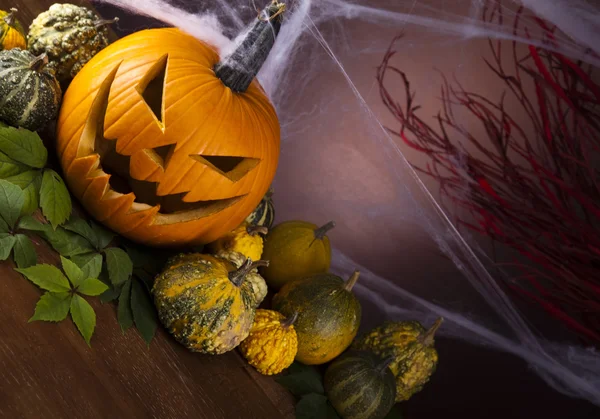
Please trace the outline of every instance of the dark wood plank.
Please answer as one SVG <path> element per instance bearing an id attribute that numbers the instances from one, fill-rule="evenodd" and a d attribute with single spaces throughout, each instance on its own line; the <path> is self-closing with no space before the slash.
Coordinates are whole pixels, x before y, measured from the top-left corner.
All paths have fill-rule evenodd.
<path id="1" fill-rule="evenodd" d="M 112 417 L 133 418 L 235 418 L 242 417 L 253 418 L 294 417 L 291 396 L 270 378 L 262 376 L 248 366 L 236 351 L 216 357 L 194 354 L 179 345 L 161 328 L 149 348 L 134 330 L 122 333 L 116 321 L 116 309 L 114 304 L 102 304 L 96 299 L 89 299 L 97 313 L 97 325 L 91 348 L 87 346 L 70 320 L 56 324 L 41 322 L 28 323 L 41 291 L 14 271 L 12 263 L 0 263 L 0 369 L 4 378 L 0 381 L 0 417 L 15 418 L 98 418 Z M 27 25 L 38 14 L 53 4 L 52 0 L 0 0 L 0 9 L 18 7 L 20 20 Z M 56 263 L 59 257 L 40 240 L 37 246 L 40 263 Z M 84 0 L 72 3 L 90 6 Z"/>

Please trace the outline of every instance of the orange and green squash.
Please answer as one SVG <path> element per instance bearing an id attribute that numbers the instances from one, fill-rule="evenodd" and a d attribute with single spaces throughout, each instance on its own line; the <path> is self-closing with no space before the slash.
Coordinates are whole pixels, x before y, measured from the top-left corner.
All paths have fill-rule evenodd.
<path id="1" fill-rule="evenodd" d="M 269 286 L 277 290 L 287 283 L 315 274 L 326 273 L 329 269 L 331 261 L 331 248 L 327 232 L 335 226 L 332 221 L 321 227 L 304 221 L 286 221 L 277 225 L 270 230 L 265 239 L 263 258 L 270 261 L 269 267 L 261 269 L 261 273 L 267 282 Z"/>
<path id="2" fill-rule="evenodd" d="M 261 235 L 266 235 L 268 231 L 267 227 L 253 225 L 243 222 L 240 226 L 213 242 L 208 244 L 206 248 L 210 254 L 216 254 L 222 251 L 233 251 L 241 254 L 253 260 L 260 260 L 263 252 L 263 239 Z"/>
<path id="3" fill-rule="evenodd" d="M 248 336 L 255 315 L 256 303 L 252 284 L 245 280 L 249 272 L 262 262 L 246 263 L 238 269 L 228 260 L 201 254 L 181 254 L 171 259 L 156 279 L 152 289 L 155 304 L 161 322 L 177 341 L 192 351 L 208 354 L 221 354 L 233 349 Z"/>
<path id="4" fill-rule="evenodd" d="M 260 305 L 268 294 L 268 287 L 263 277 L 258 272 L 258 268 L 256 267 L 249 271 L 244 279 L 252 285 L 256 308 Z M 214 255 L 220 258 L 224 258 L 233 263 L 236 268 L 242 268 L 243 265 L 248 262 L 248 258 L 240 253 L 233 251 L 225 251 L 223 250 Z M 264 263 L 268 263 L 268 261 L 264 261 Z"/>
<path id="5" fill-rule="evenodd" d="M 21 23 L 16 19 L 15 14 L 19 11 L 12 7 L 9 12 L 0 10 L 0 50 L 9 50 L 15 48 L 19 48 L 23 50 L 27 49 L 26 36 L 25 31 Z"/>
<path id="6" fill-rule="evenodd" d="M 330 364 L 325 372 L 324 381 L 324 386 L 327 397 L 334 408 L 343 419 L 384 419 L 395 404 L 395 394 L 396 390 L 394 376 L 388 366 L 392 359 L 382 359 L 370 352 L 364 351 L 348 351 Z"/>
<path id="7" fill-rule="evenodd" d="M 95 55 L 74 78 L 66 92 L 57 125 L 57 150 L 66 181 L 72 193 L 94 218 L 116 232 L 134 241 L 152 246 L 175 247 L 186 245 L 201 245 L 214 241 L 239 226 L 261 201 L 273 180 L 278 165 L 280 145 L 280 127 L 275 109 L 255 77 L 272 47 L 283 15 L 272 16 L 284 6 L 271 3 L 230 56 L 221 57 L 216 47 L 174 28 L 144 30 L 118 40 Z"/>
<path id="8" fill-rule="evenodd" d="M 320 274 L 286 284 L 273 298 L 272 305 L 273 309 L 288 317 L 298 312 L 298 318 L 295 323 L 295 327 L 298 337 L 298 349 L 296 360 L 307 365 L 317 365 L 326 363 L 335 358 L 348 348 L 357 334 L 360 324 L 362 312 L 360 303 L 352 292 L 352 288 L 358 279 L 359 273 L 355 272 L 347 282 L 334 274 Z"/>

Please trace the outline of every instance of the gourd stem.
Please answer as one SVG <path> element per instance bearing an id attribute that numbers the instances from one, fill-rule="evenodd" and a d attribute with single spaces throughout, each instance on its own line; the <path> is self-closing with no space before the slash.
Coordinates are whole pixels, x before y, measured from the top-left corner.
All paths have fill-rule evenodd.
<path id="1" fill-rule="evenodd" d="M 42 53 L 42 54 L 35 58 L 30 64 L 30 69 L 34 71 L 40 72 L 47 65 L 49 61 L 48 57 L 46 53 Z"/>
<path id="2" fill-rule="evenodd" d="M 246 276 L 254 269 L 263 266 L 268 266 L 270 262 L 262 260 L 252 262 L 251 258 L 247 258 L 243 265 L 235 271 L 230 272 L 228 276 L 231 282 L 238 287 L 241 286 Z"/>
<path id="3" fill-rule="evenodd" d="M 434 335 L 441 325 L 443 321 L 443 318 L 439 317 L 430 329 L 424 334 L 420 337 L 420 339 L 423 345 L 428 346 L 432 346 L 434 343 Z"/>
<path id="4" fill-rule="evenodd" d="M 315 239 L 323 239 L 327 233 L 328 232 L 335 227 L 335 221 L 331 221 L 326 224 L 318 228 L 314 231 Z"/>
<path id="5" fill-rule="evenodd" d="M 4 20 L 7 25 L 12 26 L 15 22 L 15 15 L 18 11 L 18 9 L 14 8 L 9 8 L 10 12 L 4 17 Z"/>
<path id="6" fill-rule="evenodd" d="M 119 19 L 120 18 L 116 17 L 108 20 L 100 19 L 94 22 L 95 27 L 98 28 L 109 25 L 113 24 L 119 21 Z"/>
<path id="7" fill-rule="evenodd" d="M 268 199 L 272 197 L 274 193 L 274 191 L 272 187 L 270 187 L 265 195 L 265 198 Z"/>
<path id="8" fill-rule="evenodd" d="M 358 280 L 360 275 L 360 272 L 357 270 L 355 270 L 351 277 L 349 279 L 345 284 L 344 289 L 350 292 Z"/>
<path id="9" fill-rule="evenodd" d="M 231 54 L 223 58 L 215 67 L 215 74 L 225 85 L 235 92 L 245 92 L 248 88 L 260 70 L 267 58 L 274 44 L 280 29 L 283 18 L 283 13 L 286 7 L 284 3 L 275 0 L 258 15 L 257 20 L 244 37 L 240 43 Z"/>
<path id="10" fill-rule="evenodd" d="M 268 234 L 268 228 L 264 226 L 263 226 L 252 225 L 247 227 L 247 233 L 251 236 L 255 236 L 256 234 L 260 234 L 264 235 Z"/>
<path id="11" fill-rule="evenodd" d="M 378 365 L 377 368 L 380 374 L 383 374 L 390 365 L 394 362 L 395 358 L 394 356 L 389 356 L 381 361 L 381 364 Z"/>
<path id="12" fill-rule="evenodd" d="M 293 325 L 296 321 L 299 313 L 297 311 L 292 314 L 292 315 L 285 319 L 281 321 L 281 326 L 286 329 Z"/>

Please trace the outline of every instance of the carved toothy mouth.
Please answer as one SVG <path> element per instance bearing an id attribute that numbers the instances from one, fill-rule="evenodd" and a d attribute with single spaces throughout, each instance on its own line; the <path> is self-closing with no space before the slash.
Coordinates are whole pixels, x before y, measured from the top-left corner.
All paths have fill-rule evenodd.
<path id="1" fill-rule="evenodd" d="M 243 199 L 247 194 L 224 199 L 191 202 L 185 201 L 186 192 L 172 194 L 158 195 L 159 182 L 135 179 L 130 175 L 131 156 L 118 153 L 116 149 L 117 141 L 104 136 L 105 129 L 104 124 L 109 101 L 110 90 L 119 67 L 118 65 L 103 81 L 91 106 L 80 140 L 77 158 L 95 155 L 99 158 L 87 175 L 88 179 L 107 177 L 108 181 L 102 200 L 133 194 L 135 199 L 131 205 L 130 212 L 146 211 L 154 207 L 160 208 L 154 218 L 154 224 L 173 224 L 200 219 L 220 212 Z M 167 54 L 150 69 L 137 86 L 137 90 L 152 113 L 156 122 L 164 133 L 164 92 L 168 59 Z M 190 158 L 205 165 L 234 183 L 240 180 L 259 165 L 261 159 L 233 156 L 189 155 Z M 171 156 L 175 151 L 176 144 L 154 148 L 143 149 L 143 151 L 156 172 L 163 172 L 168 165 Z"/>

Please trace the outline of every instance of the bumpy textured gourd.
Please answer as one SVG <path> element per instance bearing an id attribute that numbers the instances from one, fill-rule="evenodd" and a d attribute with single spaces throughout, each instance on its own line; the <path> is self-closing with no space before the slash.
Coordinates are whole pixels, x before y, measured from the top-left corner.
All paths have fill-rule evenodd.
<path id="1" fill-rule="evenodd" d="M 348 351 L 337 359 L 327 368 L 324 378 L 324 387 L 329 401 L 343 419 L 381 419 L 385 418 L 395 403 L 395 381 L 394 376 L 388 366 L 392 359 L 382 359 L 372 353 L 365 351 Z"/>
<path id="2" fill-rule="evenodd" d="M 245 280 L 252 285 L 253 293 L 256 301 L 255 306 L 258 307 L 263 301 L 267 295 L 268 291 L 267 285 L 263 277 L 258 273 L 258 269 L 254 268 L 247 274 Z M 233 251 L 228 251 L 222 250 L 216 254 L 217 257 L 226 259 L 233 263 L 236 268 L 240 268 L 246 263 L 248 258 L 240 253 Z"/>
<path id="3" fill-rule="evenodd" d="M 438 354 L 434 346 L 434 335 L 442 322 L 441 317 L 428 331 L 417 321 L 387 322 L 365 334 L 353 343 L 352 348 L 358 350 L 368 350 L 382 357 L 393 357 L 393 361 L 389 366 L 396 378 L 397 387 L 396 398 L 398 402 L 408 400 L 416 393 L 421 391 L 437 368 L 438 360 Z"/>
<path id="4" fill-rule="evenodd" d="M 250 365 L 256 368 L 261 374 L 268 375 L 278 374 L 290 366 L 293 362 L 297 352 L 298 343 L 297 336 L 293 325 L 297 318 L 297 312 L 287 318 L 278 312 L 271 310 L 258 309 L 249 336 L 240 345 L 240 351 Z"/>
<path id="5" fill-rule="evenodd" d="M 272 303 L 273 308 L 287 317 L 298 312 L 298 318 L 295 324 L 295 328 L 298 335 L 298 351 L 296 360 L 304 364 L 311 365 L 323 364 L 335 358 L 348 348 L 358 331 L 360 324 L 362 311 L 360 303 L 352 292 L 352 288 L 360 276 L 357 270 L 346 283 L 338 276 L 330 274 L 320 274 L 286 284 L 274 297 Z"/>
<path id="6" fill-rule="evenodd" d="M 47 67 L 47 57 L 44 55 L 36 57 L 28 51 L 15 48 L 10 50 L 0 51 L 0 71 L 2 75 L 0 79 L 0 119 L 12 126 L 25 128 L 33 131 L 43 128 L 47 123 L 56 118 L 59 111 L 62 93 L 60 85 L 52 73 Z"/>
<path id="7" fill-rule="evenodd" d="M 9 12 L 0 10 L 0 50 L 7 50 L 15 48 L 26 49 L 27 45 L 25 31 L 21 23 L 16 19 L 15 14 L 19 11 L 12 7 Z"/>
<path id="8" fill-rule="evenodd" d="M 214 242 L 207 245 L 208 252 L 212 254 L 216 254 L 222 251 L 232 251 L 240 253 L 246 257 L 255 260 L 260 260 L 263 252 L 263 239 L 261 235 L 266 235 L 269 230 L 265 227 L 251 225 L 245 222 L 232 231 L 226 234 Z"/>
<path id="9" fill-rule="evenodd" d="M 152 289 L 154 300 L 161 322 L 177 341 L 192 351 L 208 354 L 221 354 L 233 349 L 248 336 L 255 314 L 256 303 L 252 285 L 245 279 L 249 272 L 263 262 L 246 263 L 239 270 L 227 260 L 201 254 L 183 254 L 170 259 L 162 273 L 158 275 Z"/>
<path id="10" fill-rule="evenodd" d="M 270 261 L 269 267 L 261 269 L 261 273 L 269 285 L 276 290 L 292 281 L 328 271 L 331 263 L 331 249 L 329 239 L 326 234 L 335 226 L 335 222 L 330 222 L 321 227 L 304 221 L 285 221 L 272 228 L 266 237 L 263 252 L 263 258 Z"/>
<path id="11" fill-rule="evenodd" d="M 275 210 L 273 200 L 272 201 L 273 190 L 270 188 L 254 211 L 247 217 L 245 221 L 250 224 L 259 226 L 263 226 L 269 229 L 272 227 L 275 217 Z"/>
<path id="12" fill-rule="evenodd" d="M 73 78 L 92 57 L 109 45 L 109 32 L 106 25 L 116 22 L 117 18 L 110 20 L 102 20 L 99 16 L 89 9 L 71 4 L 53 4 L 49 9 L 36 17 L 30 26 L 28 37 L 28 49 L 35 54 L 47 53 L 50 61 L 49 67 L 55 70 L 58 81 L 63 81 Z"/>

